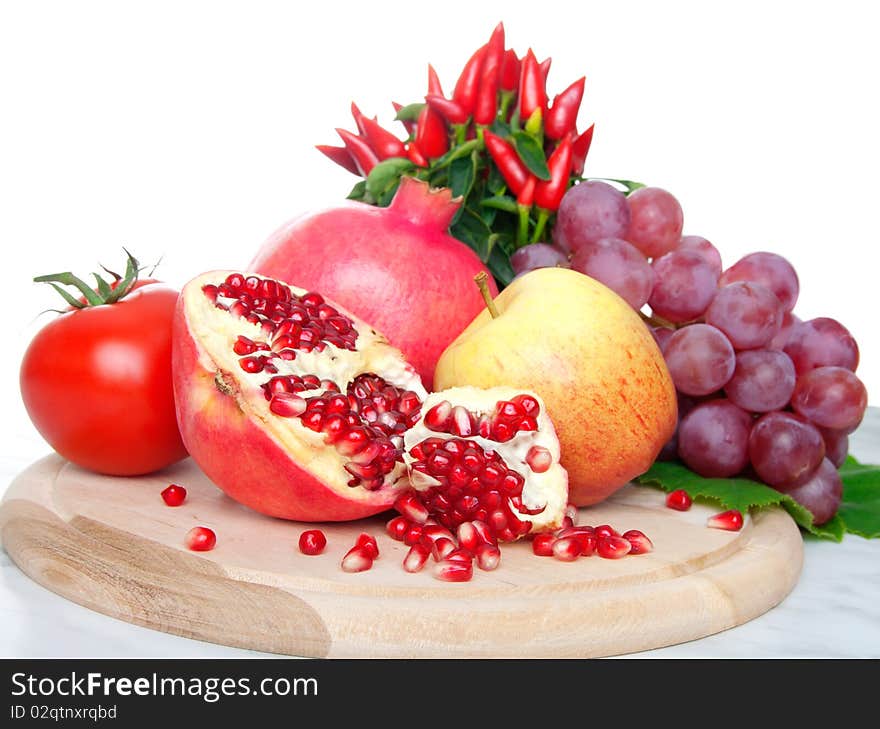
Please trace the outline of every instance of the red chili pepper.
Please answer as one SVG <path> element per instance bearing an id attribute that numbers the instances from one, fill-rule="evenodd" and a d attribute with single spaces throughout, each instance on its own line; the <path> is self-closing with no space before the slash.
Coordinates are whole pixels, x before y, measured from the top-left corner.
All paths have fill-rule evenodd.
<path id="1" fill-rule="evenodd" d="M 358 168 L 351 156 L 346 147 L 342 147 L 327 145 L 316 145 L 316 148 L 331 160 L 345 169 L 356 175 L 360 175 Z"/>
<path id="2" fill-rule="evenodd" d="M 544 118 L 544 130 L 547 137 L 552 140 L 558 140 L 569 135 L 571 131 L 575 129 L 577 115 L 583 97 L 585 86 L 585 78 L 581 77 L 562 92 L 555 97 L 552 105 Z"/>
<path id="3" fill-rule="evenodd" d="M 365 135 L 368 143 L 381 161 L 392 157 L 406 157 L 406 150 L 404 145 L 396 136 L 373 120 L 363 117 L 362 120 L 365 130 Z"/>
<path id="4" fill-rule="evenodd" d="M 546 87 L 546 82 L 548 77 L 552 62 L 552 58 L 548 57 L 538 65 Z"/>
<path id="5" fill-rule="evenodd" d="M 439 77 L 435 69 L 429 64 L 428 67 L 428 94 L 441 96 L 445 96 Z"/>
<path id="6" fill-rule="evenodd" d="M 427 160 L 439 157 L 446 153 L 449 148 L 449 140 L 446 125 L 442 117 L 430 107 L 426 105 L 420 113 L 417 123 L 415 138 L 415 143 L 422 154 Z"/>
<path id="7" fill-rule="evenodd" d="M 363 114 L 353 100 L 351 103 L 351 113 L 358 130 L 358 134 L 366 137 L 366 132 L 363 123 L 363 119 L 367 117 Z"/>
<path id="8" fill-rule="evenodd" d="M 415 128 L 415 122 L 408 120 L 400 120 L 404 126 L 407 132 L 411 136 Z M 396 113 L 400 111 L 404 107 L 400 103 L 392 101 L 392 105 Z"/>
<path id="9" fill-rule="evenodd" d="M 529 174 L 527 179 L 523 187 L 517 196 L 517 204 L 524 207 L 531 207 L 535 198 L 537 178 L 533 175 Z"/>
<path id="10" fill-rule="evenodd" d="M 427 168 L 429 164 L 426 158 L 422 154 L 415 142 L 412 142 L 407 145 L 407 158 L 411 161 L 418 167 Z"/>
<path id="11" fill-rule="evenodd" d="M 584 168 L 586 158 L 590 147 L 593 135 L 594 125 L 592 125 L 579 136 L 575 136 L 577 131 L 572 131 L 572 152 L 571 173 L 577 176 L 582 175 Z"/>
<path id="12" fill-rule="evenodd" d="M 479 86 L 480 74 L 487 48 L 485 44 L 475 52 L 465 65 L 454 89 L 452 98 L 465 112 L 469 116 L 474 112 Z"/>
<path id="13" fill-rule="evenodd" d="M 522 62 L 519 89 L 519 107 L 520 119 L 524 121 L 528 119 L 537 108 L 546 109 L 547 99 L 544 80 L 539 66 L 533 52 L 530 48 Z"/>
<path id="14" fill-rule="evenodd" d="M 570 137 L 565 137 L 556 147 L 548 159 L 547 163 L 551 176 L 549 181 L 539 180 L 536 185 L 534 197 L 536 206 L 549 211 L 557 210 L 568 185 L 572 158 L 572 142 Z"/>
<path id="15" fill-rule="evenodd" d="M 528 183 L 530 174 L 522 162 L 513 146 L 488 130 L 483 130 L 483 136 L 484 142 L 489 153 L 511 191 L 515 195 L 519 195 Z"/>
<path id="16" fill-rule="evenodd" d="M 520 74 L 520 68 L 521 64 L 520 60 L 513 49 L 507 49 L 505 53 L 500 76 L 500 86 L 503 91 L 513 91 L 517 90 Z"/>
<path id="17" fill-rule="evenodd" d="M 480 84 L 473 116 L 475 123 L 483 125 L 491 124 L 497 115 L 498 103 L 499 78 L 504 57 L 504 29 L 503 24 L 499 23 L 494 30 L 486 47 L 486 52 L 480 75 Z"/>
<path id="18" fill-rule="evenodd" d="M 364 139 L 344 129 L 338 128 L 336 130 L 342 139 L 347 149 L 355 163 L 359 172 L 362 176 L 366 177 L 379 161 L 378 157 Z"/>
<path id="19" fill-rule="evenodd" d="M 468 119 L 469 113 L 465 111 L 463 107 L 454 101 L 438 95 L 428 94 L 425 98 L 427 104 L 439 114 L 450 124 L 464 124 Z"/>

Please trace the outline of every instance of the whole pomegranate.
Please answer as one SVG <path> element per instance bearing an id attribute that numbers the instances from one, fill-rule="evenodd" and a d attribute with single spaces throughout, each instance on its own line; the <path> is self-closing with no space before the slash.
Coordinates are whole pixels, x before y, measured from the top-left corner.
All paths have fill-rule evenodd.
<path id="1" fill-rule="evenodd" d="M 222 271 L 205 273 L 188 283 L 180 294 L 174 320 L 172 359 L 174 392 L 181 435 L 191 455 L 209 478 L 232 498 L 260 512 L 276 517 L 312 521 L 336 521 L 360 518 L 388 509 L 409 483 L 403 457 L 403 434 L 417 422 L 426 393 L 414 368 L 369 325 L 317 293 L 297 289 L 282 282 L 250 274 Z"/>
<path id="2" fill-rule="evenodd" d="M 428 389 L 432 387 L 434 370 L 441 353 L 482 309 L 482 300 L 473 283 L 474 276 L 485 269 L 473 250 L 447 234 L 447 229 L 461 202 L 447 189 L 431 189 L 427 183 L 405 176 L 389 207 L 385 208 L 349 201 L 293 219 L 273 234 L 264 244 L 248 268 L 254 272 L 322 292 L 383 332 L 414 366 Z M 493 294 L 498 293 L 490 279 Z"/>

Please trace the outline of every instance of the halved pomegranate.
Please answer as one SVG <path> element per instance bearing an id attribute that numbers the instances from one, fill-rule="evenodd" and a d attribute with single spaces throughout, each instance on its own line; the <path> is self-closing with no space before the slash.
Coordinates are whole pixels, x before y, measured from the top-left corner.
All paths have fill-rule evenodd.
<path id="1" fill-rule="evenodd" d="M 560 450 L 555 431 L 541 399 L 533 393 L 506 387 L 498 387 L 482 390 L 471 387 L 458 387 L 429 395 L 423 405 L 421 419 L 404 435 L 405 459 L 410 468 L 410 479 L 415 492 L 402 513 L 419 511 L 411 502 L 416 499 L 439 524 L 453 531 L 465 522 L 484 523 L 499 541 L 513 541 L 529 533 L 552 530 L 561 526 L 568 501 L 568 475 L 559 462 Z"/>
<path id="2" fill-rule="evenodd" d="M 385 339 L 367 324 L 321 296 L 269 278 L 235 272 L 215 271 L 196 277 L 181 291 L 174 323 L 173 372 L 179 427 L 190 454 L 213 482 L 235 500 L 270 516 L 307 521 L 336 521 L 360 518 L 388 509 L 408 482 L 402 456 L 403 433 L 416 422 L 426 393 L 416 372 Z"/>

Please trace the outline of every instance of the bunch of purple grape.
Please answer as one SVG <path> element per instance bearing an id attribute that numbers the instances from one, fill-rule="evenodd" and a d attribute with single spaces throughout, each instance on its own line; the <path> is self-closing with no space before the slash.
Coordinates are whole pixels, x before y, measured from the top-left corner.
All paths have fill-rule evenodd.
<path id="1" fill-rule="evenodd" d="M 855 374 L 860 352 L 848 329 L 831 317 L 801 321 L 793 312 L 799 291 L 798 275 L 787 259 L 769 252 L 751 253 L 724 271 L 718 250 L 705 237 L 682 236 L 683 214 L 677 199 L 661 188 L 642 187 L 628 196 L 602 181 L 586 181 L 571 188 L 563 198 L 553 230 L 553 244 L 533 244 L 517 250 L 511 260 L 517 274 L 547 265 L 567 265 L 604 283 L 637 310 L 651 309 L 643 314 L 665 358 L 680 399 L 678 431 L 661 453 L 661 459 L 680 458 L 689 468 L 706 477 L 749 476 L 793 497 L 813 513 L 815 523 L 822 524 L 834 516 L 841 500 L 842 486 L 838 471 L 848 452 L 848 435 L 860 424 L 867 405 L 866 388 Z"/>

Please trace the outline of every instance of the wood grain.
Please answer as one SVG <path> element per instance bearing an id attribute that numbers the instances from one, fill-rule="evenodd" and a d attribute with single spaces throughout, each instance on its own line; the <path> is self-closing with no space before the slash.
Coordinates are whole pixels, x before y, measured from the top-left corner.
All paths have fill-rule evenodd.
<path id="1" fill-rule="evenodd" d="M 33 465 L 14 480 L 0 506 L 0 535 L 10 556 L 25 573 L 47 588 L 86 607 L 142 626 L 227 645 L 301 656 L 503 656 L 592 657 L 632 652 L 691 640 L 741 624 L 778 604 L 796 584 L 802 561 L 802 542 L 798 529 L 785 512 L 775 509 L 758 512 L 738 534 L 705 528 L 711 509 L 698 505 L 684 513 L 665 509 L 661 492 L 629 486 L 604 503 L 581 511 L 580 523 L 609 523 L 620 530 L 639 528 L 652 538 L 656 551 L 615 561 L 591 558 L 569 563 L 533 556 L 528 543 L 505 546 L 501 568 L 491 573 L 477 571 L 472 583 L 448 584 L 432 579 L 429 568 L 418 574 L 406 574 L 400 565 L 407 548 L 384 534 L 384 518 L 321 526 L 329 538 L 325 554 L 310 558 L 299 553 L 295 544 L 304 525 L 264 517 L 229 500 L 188 460 L 162 473 L 134 479 L 97 476 L 51 455 Z M 377 535 L 381 555 L 370 572 L 343 574 L 338 562 L 363 529 Z M 207 553 L 190 553 L 182 544 L 186 531 L 197 524 L 216 530 L 217 548 Z M 167 508 L 158 494 L 170 481 L 186 486 L 189 495 L 184 506 Z"/>

